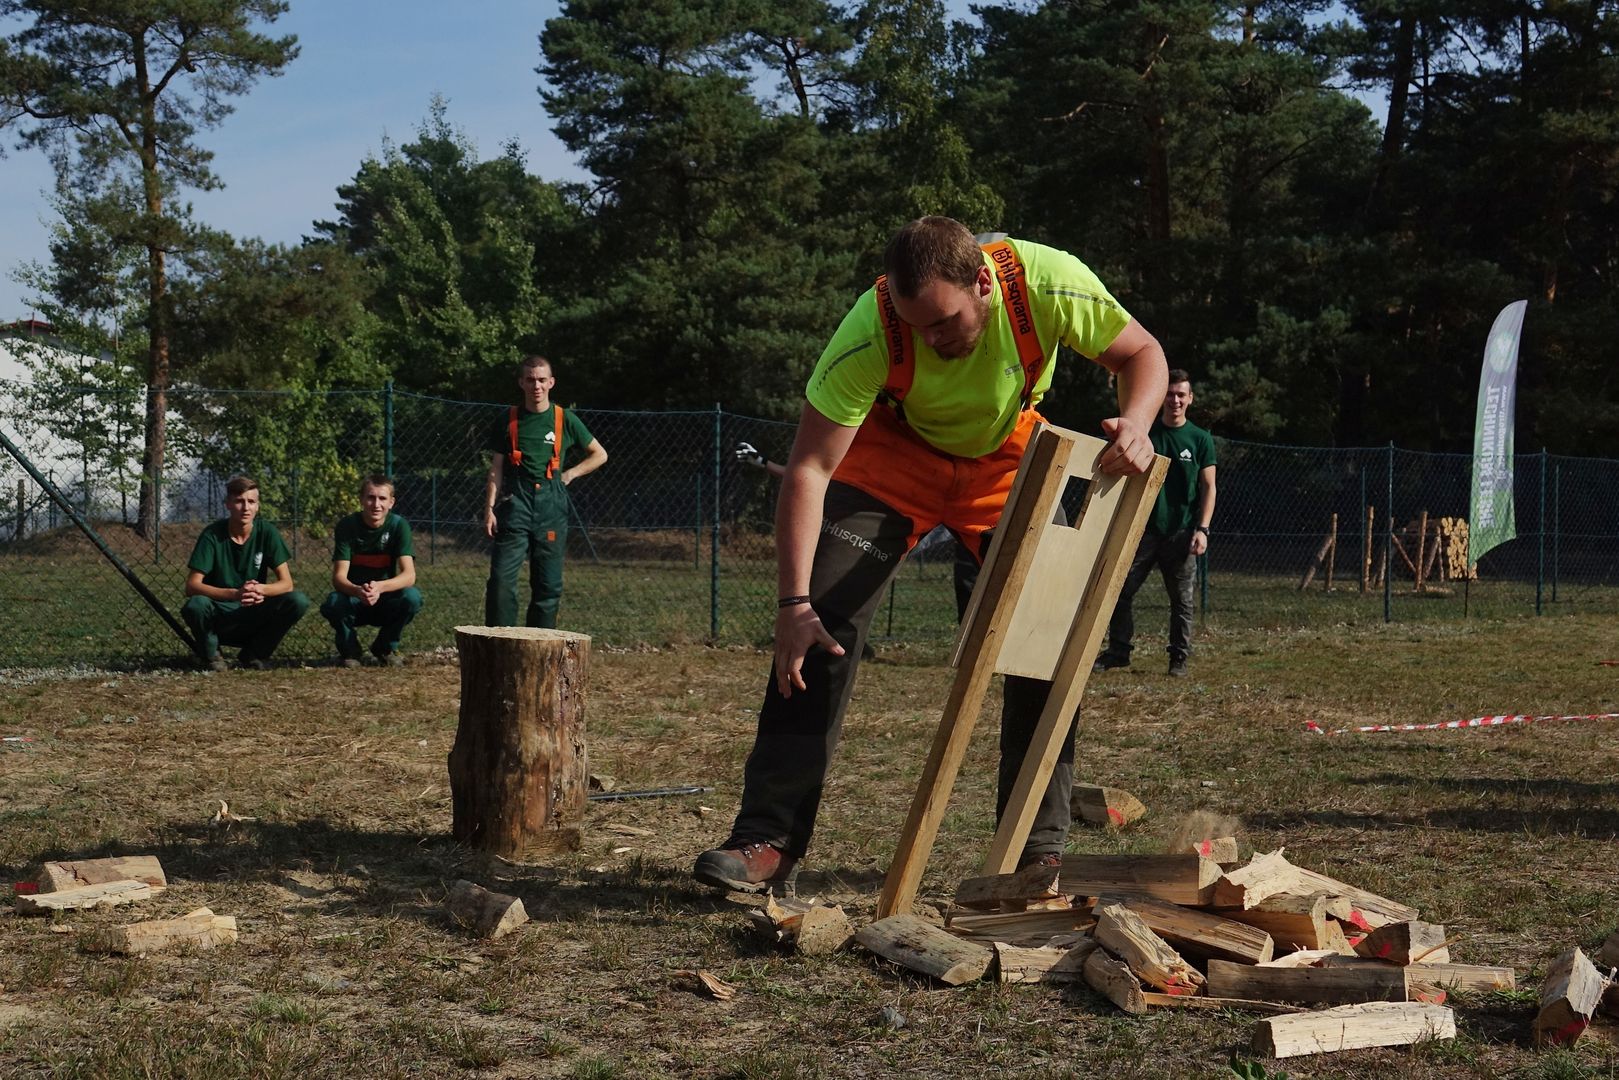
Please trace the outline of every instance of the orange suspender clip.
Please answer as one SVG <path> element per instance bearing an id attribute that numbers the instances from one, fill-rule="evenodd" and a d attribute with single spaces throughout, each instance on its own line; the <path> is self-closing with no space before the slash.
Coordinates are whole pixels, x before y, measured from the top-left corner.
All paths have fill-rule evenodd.
<path id="1" fill-rule="evenodd" d="M 545 478 L 551 480 L 559 469 L 563 442 L 564 409 L 559 405 L 554 405 L 555 432 L 551 458 L 547 465 Z M 508 460 L 513 467 L 522 467 L 523 456 L 518 443 L 519 406 L 512 406 L 509 414 L 508 429 L 509 447 Z"/>
<path id="2" fill-rule="evenodd" d="M 1009 242 L 1002 240 L 982 246 L 995 266 L 1006 315 L 1013 328 L 1021 365 L 1026 373 L 1021 407 L 1027 409 L 1044 365 L 1045 355 L 1037 336 L 1024 266 Z M 891 361 L 889 374 L 880 396 L 903 413 L 901 405 L 914 380 L 915 356 L 912 328 L 903 322 L 893 304 L 886 275 L 878 277 L 875 285 L 878 310 L 883 329 L 882 336 Z"/>

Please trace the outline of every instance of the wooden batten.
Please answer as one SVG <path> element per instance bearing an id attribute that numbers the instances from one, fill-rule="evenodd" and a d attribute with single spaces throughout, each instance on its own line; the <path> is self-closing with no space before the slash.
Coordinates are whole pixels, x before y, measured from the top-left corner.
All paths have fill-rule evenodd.
<path id="1" fill-rule="evenodd" d="M 1207 993 L 1211 996 L 1326 1004 L 1346 1004 L 1373 1001 L 1407 1001 L 1409 997 L 1406 968 L 1388 965 L 1325 968 L 1311 967 L 1292 968 L 1252 966 L 1212 959 L 1208 966 Z"/>
<path id="2" fill-rule="evenodd" d="M 988 875 L 966 879 L 958 886 L 955 896 L 955 903 L 964 907 L 984 907 L 993 910 L 1005 902 L 1022 901 L 1045 901 L 1060 896 L 1058 889 L 1059 867 L 1036 863 L 1013 873 Z"/>
<path id="3" fill-rule="evenodd" d="M 1183 995 L 1154 992 L 1143 992 L 1143 997 L 1147 1005 L 1154 1008 L 1177 1008 L 1185 1010 L 1206 1011 L 1237 1010 L 1269 1015 L 1286 1015 L 1307 1011 L 1304 1006 L 1290 1005 L 1276 1002 Z"/>
<path id="4" fill-rule="evenodd" d="M 1548 969 L 1543 985 L 1540 1010 L 1533 1024 L 1534 1043 L 1538 1046 L 1574 1045 L 1583 1034 L 1599 1004 L 1606 986 L 1606 981 L 1582 950 L 1576 947 L 1559 956 Z"/>
<path id="5" fill-rule="evenodd" d="M 863 927 L 855 935 L 855 940 L 870 951 L 890 961 L 949 985 L 958 985 L 983 978 L 994 956 L 990 948 L 961 938 L 911 915 L 894 915 Z"/>
<path id="6" fill-rule="evenodd" d="M 1384 924 L 1372 930 L 1353 947 L 1357 955 L 1384 960 L 1404 965 L 1420 960 L 1437 964 L 1450 962 L 1444 926 L 1415 920 Z"/>
<path id="7" fill-rule="evenodd" d="M 1122 904 L 1115 903 L 1097 906 L 1096 939 L 1101 946 L 1126 963 L 1141 981 L 1169 993 L 1195 994 L 1204 982 L 1203 976 L 1151 929 L 1138 915 Z"/>
<path id="8" fill-rule="evenodd" d="M 18 914 L 47 914 L 54 911 L 78 910 L 113 907 L 148 899 L 162 890 L 145 882 L 130 879 L 77 887 L 48 893 L 17 895 L 13 903 Z"/>
<path id="9" fill-rule="evenodd" d="M 90 951 L 140 956 L 182 946 L 197 949 L 206 949 L 221 945 L 234 943 L 239 939 L 235 917 L 217 915 L 205 906 L 179 918 L 147 921 L 89 932 L 81 940 L 82 947 Z"/>
<path id="10" fill-rule="evenodd" d="M 1265 1019 L 1257 1022 L 1252 1039 L 1253 1052 L 1267 1057 L 1282 1058 L 1372 1047 L 1407 1045 L 1426 1040 L 1455 1039 L 1456 1031 L 1453 1010 L 1443 1006 L 1418 1002 L 1372 1002 Z"/>
<path id="11" fill-rule="evenodd" d="M 1254 964 L 1272 960 L 1274 947 L 1271 935 L 1262 929 L 1206 912 L 1139 897 L 1109 897 L 1098 900 L 1098 908 L 1105 904 L 1121 904 L 1142 919 L 1147 926 L 1183 954 L 1195 960 L 1218 958 Z"/>
<path id="12" fill-rule="evenodd" d="M 1268 961 L 1263 962 L 1258 966 L 1291 968 L 1320 966 L 1327 966 L 1327 962 L 1330 958 L 1342 956 L 1334 949 L 1304 949 L 1274 957 Z"/>
<path id="13" fill-rule="evenodd" d="M 1105 996 L 1124 1011 L 1133 1015 L 1144 1015 L 1148 1007 L 1140 982 L 1126 963 L 1108 954 L 1104 949 L 1098 948 L 1090 952 L 1084 963 L 1083 971 L 1087 985 Z"/>
<path id="14" fill-rule="evenodd" d="M 1456 989 L 1470 991 L 1484 991 L 1500 989 L 1514 989 L 1516 985 L 1515 972 L 1511 967 L 1462 964 L 1454 963 L 1422 963 L 1404 965 L 1413 984 L 1421 984 L 1442 989 Z M 1319 960 L 1321 967 L 1344 967 L 1369 964 L 1393 966 L 1387 961 L 1356 956 L 1330 955 Z"/>
<path id="15" fill-rule="evenodd" d="M 1086 959 L 1098 946 L 1094 939 L 1084 938 L 1067 948 L 1045 946 L 1032 948 L 1026 948 L 995 941 L 992 947 L 995 953 L 997 977 L 1000 982 L 1011 984 L 1036 983 L 1052 985 L 1072 985 L 1085 982 L 1083 970 Z"/>
<path id="16" fill-rule="evenodd" d="M 139 855 L 82 860 L 45 862 L 36 879 L 40 892 L 57 892 L 69 889 L 126 880 L 142 881 L 159 889 L 167 885 L 166 875 L 157 856 Z"/>
<path id="17" fill-rule="evenodd" d="M 1104 786 L 1075 783 L 1072 788 L 1071 799 L 1071 812 L 1076 819 L 1087 824 L 1108 827 L 1122 827 L 1142 818 L 1147 812 L 1143 803 L 1128 791 Z"/>
<path id="18" fill-rule="evenodd" d="M 1063 910 L 1043 910 L 1002 913 L 950 913 L 945 928 L 951 933 L 967 939 L 989 941 L 995 940 L 1016 944 L 1027 944 L 1036 939 L 1043 943 L 1053 935 L 1090 931 L 1096 920 L 1087 906 Z"/>
<path id="19" fill-rule="evenodd" d="M 1068 895 L 1137 895 L 1188 906 L 1204 906 L 1212 899 L 1215 882 L 1221 878 L 1220 866 L 1210 859 L 1189 855 L 1066 855 L 1059 890 Z"/>

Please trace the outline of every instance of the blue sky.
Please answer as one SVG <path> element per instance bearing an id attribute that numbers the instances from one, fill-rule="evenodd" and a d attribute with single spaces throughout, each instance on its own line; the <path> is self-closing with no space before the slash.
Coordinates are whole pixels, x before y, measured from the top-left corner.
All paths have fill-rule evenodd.
<path id="1" fill-rule="evenodd" d="M 464 130 L 485 157 L 494 155 L 503 141 L 516 137 L 528 151 L 530 169 L 550 179 L 581 175 L 550 131 L 538 94 L 539 35 L 546 19 L 558 14 L 558 0 L 478 0 L 454 5 L 424 0 L 293 0 L 292 10 L 275 24 L 275 32 L 297 34 L 302 52 L 280 77 L 263 81 L 237 102 L 237 112 L 201 140 L 216 153 L 214 165 L 226 188 L 191 196 L 199 219 L 236 234 L 289 243 L 299 241 L 314 220 L 332 217 L 336 186 L 351 178 L 366 155 L 379 153 L 384 137 L 407 142 L 427 113 L 434 92 L 449 99 L 449 121 Z M 17 151 L 9 134 L 0 169 L 0 323 L 29 315 L 24 290 L 11 277 L 19 263 L 48 258 L 50 168 L 40 151 Z"/>

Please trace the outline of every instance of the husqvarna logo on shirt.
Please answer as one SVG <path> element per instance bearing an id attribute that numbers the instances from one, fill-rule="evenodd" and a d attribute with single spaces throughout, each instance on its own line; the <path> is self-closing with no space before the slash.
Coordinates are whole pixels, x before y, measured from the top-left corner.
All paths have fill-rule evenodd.
<path id="1" fill-rule="evenodd" d="M 384 545 L 388 543 L 390 533 L 385 531 L 381 534 L 380 543 Z"/>
<path id="2" fill-rule="evenodd" d="M 254 565 L 255 571 L 261 569 L 263 560 L 263 552 L 258 552 L 254 554 Z"/>
<path id="3" fill-rule="evenodd" d="M 1192 454 L 1189 448 L 1182 448 L 1179 453 L 1179 459 L 1185 461 L 1192 461 Z"/>
<path id="4" fill-rule="evenodd" d="M 545 443 L 554 445 L 555 441 L 555 431 L 549 431 L 545 433 L 544 440 Z"/>

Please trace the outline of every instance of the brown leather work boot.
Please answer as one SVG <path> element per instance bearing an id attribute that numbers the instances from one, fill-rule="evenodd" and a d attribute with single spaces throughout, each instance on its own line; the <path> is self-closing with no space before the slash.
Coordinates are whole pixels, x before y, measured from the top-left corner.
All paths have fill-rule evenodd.
<path id="1" fill-rule="evenodd" d="M 692 876 L 699 882 L 718 888 L 743 892 L 760 892 L 790 886 L 797 872 L 797 860 L 769 844 L 761 842 L 748 842 L 706 851 L 697 857 Z"/>
<path id="2" fill-rule="evenodd" d="M 1062 854 L 1054 852 L 1046 852 L 1044 853 L 1025 853 L 1019 861 L 1017 869 L 1021 870 L 1033 865 L 1062 869 Z"/>

